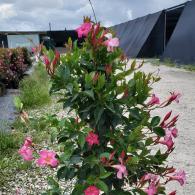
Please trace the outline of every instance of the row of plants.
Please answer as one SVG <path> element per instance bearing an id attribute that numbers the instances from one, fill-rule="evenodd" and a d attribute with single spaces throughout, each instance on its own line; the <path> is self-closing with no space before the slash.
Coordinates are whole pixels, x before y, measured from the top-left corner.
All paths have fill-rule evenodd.
<path id="1" fill-rule="evenodd" d="M 14 49 L 0 48 L 0 81 L 1 85 L 3 85 L 3 83 L 6 88 L 17 88 L 19 84 L 19 81 L 22 79 L 25 72 L 31 65 L 31 60 L 29 51 L 25 48 L 18 48 Z"/>
<path id="2" fill-rule="evenodd" d="M 18 97 L 14 100 L 16 100 L 15 103 L 17 103 L 18 99 L 19 98 L 23 105 L 24 110 L 25 109 L 36 108 L 44 106 L 45 104 L 49 104 L 51 101 L 51 97 L 49 93 L 50 84 L 49 83 L 49 77 L 43 65 L 39 63 L 34 66 L 34 69 L 31 75 L 25 77 L 20 81 L 19 86 L 20 93 Z"/>
<path id="3" fill-rule="evenodd" d="M 71 195 L 98 195 L 102 194 L 113 195 L 123 195 L 132 194 L 149 195 L 166 194 L 166 184 L 172 181 L 178 181 L 182 187 L 186 181 L 186 175 L 184 171 L 173 167 L 167 164 L 167 159 L 174 149 L 174 141 L 178 134 L 176 123 L 178 119 L 178 115 L 173 115 L 173 111 L 168 112 L 164 117 L 157 116 L 153 116 L 152 112 L 157 109 L 161 109 L 167 107 L 174 102 L 179 103 L 180 93 L 172 92 L 165 100 L 160 100 L 157 95 L 152 93 L 152 85 L 160 80 L 158 76 L 151 73 L 147 74 L 139 70 L 144 64 L 138 64 L 134 60 L 130 66 L 127 59 L 119 47 L 119 40 L 112 31 L 101 26 L 100 23 L 94 23 L 89 18 L 85 18 L 83 24 L 77 29 L 78 37 L 85 37 L 85 41 L 80 49 L 77 45 L 70 40 L 67 45 L 67 53 L 64 55 L 60 55 L 56 52 L 44 50 L 44 63 L 52 81 L 51 93 L 58 94 L 61 98 L 58 102 L 63 103 L 63 107 L 75 112 L 76 117 L 67 117 L 61 120 L 54 116 L 48 119 L 48 125 L 57 131 L 53 138 L 57 143 L 57 145 L 60 150 L 54 151 L 46 149 L 41 149 L 34 144 L 33 137 L 26 138 L 19 152 L 22 157 L 25 161 L 32 161 L 38 166 L 43 167 L 58 168 L 57 174 L 53 178 L 49 177 L 49 189 L 43 194 L 53 194 L 60 195 L 67 191 L 59 183 L 59 181 L 67 181 L 76 177 L 76 183 Z M 177 191 L 172 191 L 168 195 L 175 195 Z"/>

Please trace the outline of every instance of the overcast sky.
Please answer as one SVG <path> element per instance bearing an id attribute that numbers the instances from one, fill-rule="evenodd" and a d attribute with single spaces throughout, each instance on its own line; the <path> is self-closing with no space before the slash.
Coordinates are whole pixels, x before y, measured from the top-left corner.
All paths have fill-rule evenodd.
<path id="1" fill-rule="evenodd" d="M 71 29 L 75 29 L 82 21 L 82 16 L 86 15 L 88 16 L 92 15 L 91 7 L 88 0 L 0 0 L 0 31 L 18 30 L 19 31 L 44 30 L 48 30 L 48 23 L 51 22 L 52 28 L 54 30 Z M 105 26 L 110 26 L 145 15 L 151 13 L 185 2 L 187 0 L 91 0 L 94 6 L 97 17 L 98 20 L 102 22 Z"/>

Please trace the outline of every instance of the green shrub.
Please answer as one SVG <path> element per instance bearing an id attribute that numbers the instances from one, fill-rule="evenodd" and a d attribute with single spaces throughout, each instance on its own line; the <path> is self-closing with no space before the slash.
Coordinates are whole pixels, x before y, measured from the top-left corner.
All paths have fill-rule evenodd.
<path id="1" fill-rule="evenodd" d="M 32 75 L 23 79 L 20 83 L 20 92 L 21 90 L 20 98 L 23 104 L 24 104 L 24 108 L 34 108 L 49 103 L 51 99 L 49 93 L 49 81 L 48 76 L 44 68 L 41 64 L 40 64 L 36 66 L 34 71 Z"/>
<path id="2" fill-rule="evenodd" d="M 76 113 L 76 118 L 67 116 L 66 118 L 60 120 L 51 118 L 48 122 L 52 128 L 56 130 L 56 137 L 57 145 L 60 150 L 56 156 L 54 151 L 45 150 L 39 153 L 40 157 L 35 163 L 41 166 L 45 164 L 55 168 L 59 162 L 59 167 L 56 177 L 48 177 L 49 188 L 45 194 L 51 194 L 62 195 L 66 190 L 58 184 L 58 181 L 67 181 L 76 177 L 76 183 L 71 195 L 98 195 L 102 194 L 107 195 L 120 195 L 129 194 L 150 195 L 165 194 L 165 186 L 170 181 L 180 179 L 180 185 L 184 184 L 186 180 L 185 172 L 181 170 L 177 170 L 171 166 L 167 165 L 167 159 L 174 149 L 174 140 L 177 136 L 177 132 L 176 123 L 179 115 L 173 116 L 172 111 L 167 113 L 164 117 L 157 116 L 153 116 L 152 110 L 165 108 L 173 102 L 179 102 L 180 93 L 172 92 L 165 100 L 161 100 L 153 93 L 152 88 L 153 84 L 159 81 L 159 76 L 152 73 L 145 73 L 140 70 L 144 63 L 138 65 L 135 60 L 127 67 L 127 61 L 119 47 L 119 40 L 110 30 L 100 26 L 100 24 L 90 22 L 86 17 L 84 23 L 77 30 L 79 37 L 85 36 L 86 37 L 81 48 L 69 41 L 68 48 L 66 55 L 61 55 L 59 59 L 57 54 L 51 51 L 45 51 L 44 56 L 46 68 L 51 78 L 52 85 L 51 92 L 61 94 L 61 98 L 59 102 L 63 103 L 64 108 L 68 108 Z M 49 161 L 44 156 L 52 156 Z"/>

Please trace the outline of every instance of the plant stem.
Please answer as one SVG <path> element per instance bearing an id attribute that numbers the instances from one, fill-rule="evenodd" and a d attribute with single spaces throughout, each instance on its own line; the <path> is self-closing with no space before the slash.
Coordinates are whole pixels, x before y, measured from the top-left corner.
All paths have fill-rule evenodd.
<path id="1" fill-rule="evenodd" d="M 93 7 L 91 0 L 89 0 L 89 2 L 91 6 L 93 13 L 96 24 L 97 22 L 97 20 L 94 8 Z"/>

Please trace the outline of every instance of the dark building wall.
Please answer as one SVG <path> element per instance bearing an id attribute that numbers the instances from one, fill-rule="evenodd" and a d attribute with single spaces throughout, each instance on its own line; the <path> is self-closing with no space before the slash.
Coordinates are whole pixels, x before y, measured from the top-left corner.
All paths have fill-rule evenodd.
<path id="1" fill-rule="evenodd" d="M 165 27 L 166 32 L 165 34 L 166 38 L 166 42 L 165 42 L 166 44 L 166 46 L 169 41 L 174 31 L 177 24 L 182 13 L 185 6 L 181 6 L 183 7 L 179 7 L 174 9 L 168 10 L 170 9 L 166 10 L 165 16 L 166 18 L 166 29 Z"/>
<path id="2" fill-rule="evenodd" d="M 154 33 L 157 33 L 158 33 L 162 21 L 161 20 L 159 24 L 157 24 L 162 15 L 162 11 L 156 13 L 147 15 L 143 17 L 114 26 L 113 28 L 116 32 L 116 33 L 120 40 L 120 46 L 124 51 L 127 56 L 135 58 L 139 56 L 140 57 L 146 57 L 145 55 L 149 56 L 153 56 L 157 55 L 155 50 L 158 46 L 158 42 L 157 38 L 161 37 L 161 34 L 160 36 Z M 148 47 L 151 50 L 146 51 Z M 156 25 L 156 28 L 154 32 L 153 31 L 155 27 Z M 157 41 L 153 44 L 152 41 Z M 153 32 L 152 36 L 151 35 L 152 32 Z M 151 48 L 154 47 L 155 45 L 155 48 Z M 158 53 L 161 51 L 157 52 Z"/>
<path id="3" fill-rule="evenodd" d="M 164 59 L 168 58 L 178 63 L 190 64 L 194 64 L 195 62 L 195 2 L 194 0 L 189 2 L 188 2 L 183 11 L 178 22 L 172 35 L 168 43 L 164 53 L 162 59 Z"/>
<path id="4" fill-rule="evenodd" d="M 0 47 L 3 47 L 3 43 L 5 48 L 9 47 L 8 46 L 8 44 L 7 35 L 0 35 Z"/>
<path id="5" fill-rule="evenodd" d="M 146 41 L 140 51 L 137 57 L 141 58 L 145 57 L 144 58 L 158 57 L 162 55 L 164 50 L 165 32 L 165 12 L 163 11 L 160 16 L 153 29 L 149 35 Z"/>
<path id="6" fill-rule="evenodd" d="M 65 43 L 67 43 L 70 36 L 72 40 L 73 41 L 78 40 L 78 36 L 76 31 L 72 30 L 66 30 L 64 31 L 47 31 L 47 35 L 55 42 L 55 46 L 58 47 L 64 47 Z M 82 42 L 81 38 L 80 40 L 79 38 L 79 42 Z"/>

